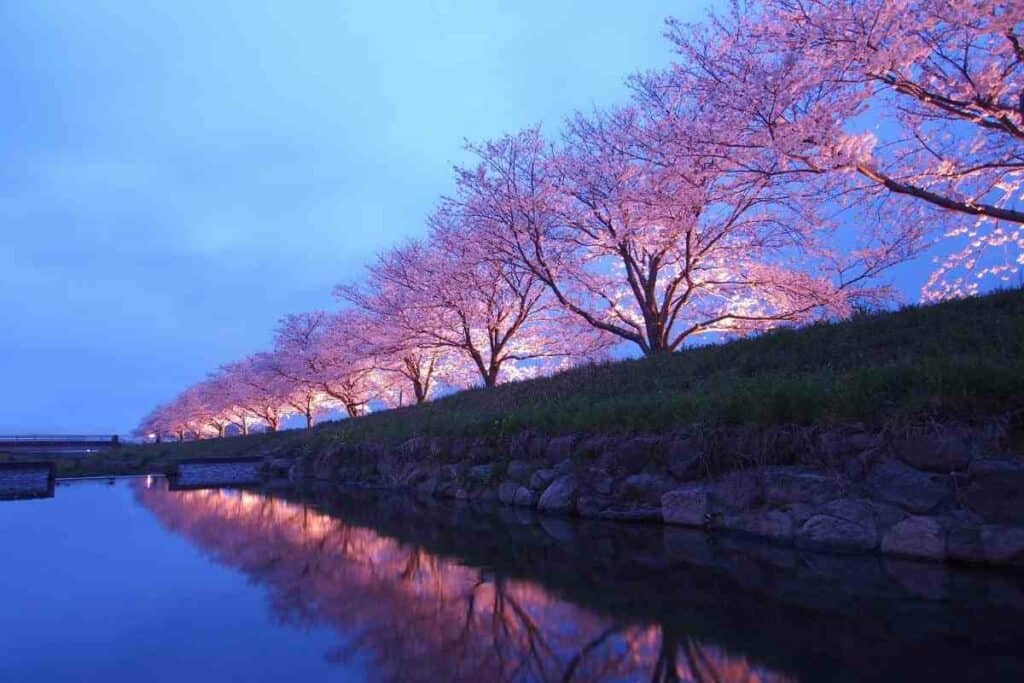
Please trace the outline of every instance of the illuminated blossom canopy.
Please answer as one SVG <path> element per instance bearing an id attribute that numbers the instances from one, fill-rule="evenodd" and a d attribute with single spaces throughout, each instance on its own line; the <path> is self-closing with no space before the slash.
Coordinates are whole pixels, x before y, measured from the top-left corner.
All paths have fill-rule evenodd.
<path id="1" fill-rule="evenodd" d="M 302 415 L 308 428 L 333 409 L 355 418 L 373 409 L 420 403 L 447 391 L 529 377 L 605 356 L 612 345 L 624 343 L 645 354 L 672 352 L 700 335 L 746 335 L 781 325 L 845 316 L 860 305 L 875 306 L 893 297 L 878 276 L 935 243 L 943 255 L 922 289 L 929 300 L 975 294 L 988 278 L 1002 283 L 1021 276 L 1024 259 L 1024 2 L 1016 0 L 733 0 L 726 9 L 690 25 L 669 20 L 667 35 L 678 55 L 672 67 L 638 74 L 630 80 L 632 98 L 622 105 L 571 117 L 558 135 L 532 128 L 469 146 L 475 162 L 455 169 L 454 187 L 427 220 L 426 236 L 380 253 L 363 280 L 335 290 L 348 309 L 288 315 L 280 323 L 272 349 L 226 365 L 144 418 L 137 433 L 185 439 L 278 428 L 291 415 Z"/>
<path id="2" fill-rule="evenodd" d="M 745 124 L 721 141 L 730 149 L 760 149 L 766 151 L 764 173 L 829 174 L 835 193 L 850 204 L 879 206 L 882 231 L 915 223 L 954 239 L 959 244 L 925 284 L 925 298 L 938 299 L 976 293 L 986 275 L 1006 281 L 1024 264 L 1024 208 L 1020 205 L 1024 168 L 1024 7 L 1019 0 L 764 0 L 756 2 L 733 2 L 731 9 L 700 24 L 670 24 L 670 35 L 681 61 L 661 81 L 686 83 L 693 97 Z M 658 80 L 647 78 L 643 89 L 655 94 Z"/>

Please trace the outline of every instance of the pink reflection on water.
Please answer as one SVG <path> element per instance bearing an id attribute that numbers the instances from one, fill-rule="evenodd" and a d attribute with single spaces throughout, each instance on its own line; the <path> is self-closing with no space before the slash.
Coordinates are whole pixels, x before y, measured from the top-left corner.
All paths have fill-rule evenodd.
<path id="1" fill-rule="evenodd" d="M 138 482 L 137 498 L 171 529 L 190 540 L 219 563 L 239 570 L 268 591 L 273 613 L 283 622 L 299 626 L 327 625 L 336 631 L 343 643 L 327 656 L 339 661 L 358 656 L 367 661 L 376 679 L 399 681 L 471 680 L 476 681 L 673 681 L 770 682 L 791 680 L 709 644 L 666 632 L 660 625 L 616 620 L 552 595 L 536 582 L 495 577 L 483 569 L 466 566 L 302 505 L 253 493 L 211 490 L 168 491 L 162 482 Z"/>

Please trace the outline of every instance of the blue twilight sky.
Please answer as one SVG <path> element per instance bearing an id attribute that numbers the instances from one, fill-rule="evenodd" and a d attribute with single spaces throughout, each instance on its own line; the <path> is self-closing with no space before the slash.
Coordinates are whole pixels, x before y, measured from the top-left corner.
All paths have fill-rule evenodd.
<path id="1" fill-rule="evenodd" d="M 127 432 L 149 410 L 220 364 L 267 346 L 276 321 L 283 313 L 332 305 L 330 290 L 338 282 L 356 278 L 377 250 L 422 232 L 422 219 L 449 184 L 451 163 L 459 161 L 461 141 L 493 136 L 541 121 L 553 130 L 568 113 L 625 98 L 624 77 L 634 70 L 666 65 L 672 56 L 662 33 L 665 15 L 698 19 L 710 2 L 619 0 L 278 1 L 16 0 L 0 4 L 0 92 L 0 432 Z M 900 284 L 915 292 L 920 278 Z"/>

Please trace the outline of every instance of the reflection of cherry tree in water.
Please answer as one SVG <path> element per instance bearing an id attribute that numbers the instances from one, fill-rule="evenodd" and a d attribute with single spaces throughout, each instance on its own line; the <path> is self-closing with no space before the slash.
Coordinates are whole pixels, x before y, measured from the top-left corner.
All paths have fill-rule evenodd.
<path id="1" fill-rule="evenodd" d="M 657 625 L 618 622 L 553 596 L 533 582 L 498 577 L 483 569 L 464 566 L 363 528 L 354 527 L 307 507 L 253 494 L 212 491 L 171 492 L 139 485 L 138 496 L 168 527 L 191 540 L 221 563 L 236 568 L 269 590 L 273 613 L 285 623 L 301 626 L 328 625 L 344 637 L 346 644 L 328 655 L 333 661 L 367 657 L 375 678 L 390 680 L 497 680 L 584 681 L 644 679 L 658 681 L 776 681 L 781 677 Z"/>

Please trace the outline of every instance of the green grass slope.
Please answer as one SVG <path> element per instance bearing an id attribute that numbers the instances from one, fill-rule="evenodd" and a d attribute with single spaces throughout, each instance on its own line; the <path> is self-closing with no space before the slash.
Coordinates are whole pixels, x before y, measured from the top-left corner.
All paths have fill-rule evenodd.
<path id="1" fill-rule="evenodd" d="M 800 424 L 857 421 L 878 425 L 904 420 L 935 419 L 975 419 L 1024 409 L 1024 290 L 1009 290 L 982 297 L 859 316 L 847 321 L 774 331 L 756 338 L 690 349 L 665 356 L 588 365 L 550 377 L 461 392 L 428 403 L 320 425 L 314 430 L 133 447 L 59 466 L 64 475 L 157 470 L 183 457 L 243 457 L 271 445 L 313 452 L 336 441 L 392 443 L 414 436 L 502 436 L 528 429 L 545 433 L 656 432 L 687 424 Z"/>
<path id="2" fill-rule="evenodd" d="M 804 423 L 858 420 L 873 423 L 923 416 L 970 418 L 1024 408 L 1024 290 L 1007 290 L 982 297 L 857 316 L 847 321 L 774 331 L 755 338 L 689 349 L 669 355 L 583 366 L 551 377 L 465 391 L 425 404 L 325 425 L 322 431 L 356 441 L 391 441 L 415 435 L 496 435 L 531 429 L 543 432 L 658 431 L 684 424 Z"/>

